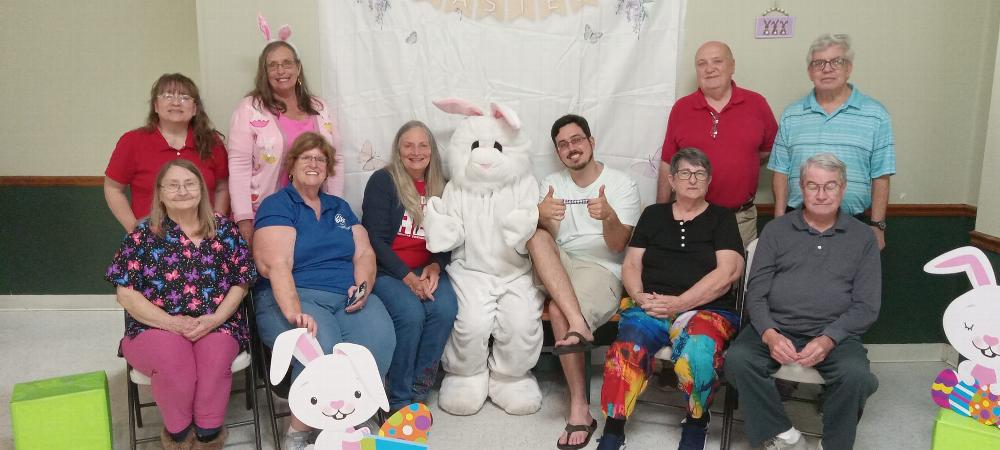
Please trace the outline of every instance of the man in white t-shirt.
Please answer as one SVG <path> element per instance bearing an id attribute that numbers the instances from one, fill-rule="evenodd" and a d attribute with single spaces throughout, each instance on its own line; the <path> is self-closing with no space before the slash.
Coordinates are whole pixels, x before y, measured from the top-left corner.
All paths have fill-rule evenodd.
<path id="1" fill-rule="evenodd" d="M 553 332 L 557 339 L 554 353 L 559 354 L 570 392 L 570 406 L 566 429 L 558 441 L 560 448 L 582 448 L 588 442 L 597 424 L 590 412 L 585 389 L 584 352 L 592 349 L 593 331 L 612 317 L 618 308 L 622 292 L 621 265 L 625 249 L 641 210 L 637 185 L 623 173 L 594 160 L 594 141 L 588 122 L 582 117 L 570 114 L 559 118 L 552 127 L 551 136 L 558 156 L 565 168 L 546 177 L 540 185 L 539 221 L 537 231 L 527 244 L 536 275 L 552 301 L 548 303 L 548 311 Z"/>

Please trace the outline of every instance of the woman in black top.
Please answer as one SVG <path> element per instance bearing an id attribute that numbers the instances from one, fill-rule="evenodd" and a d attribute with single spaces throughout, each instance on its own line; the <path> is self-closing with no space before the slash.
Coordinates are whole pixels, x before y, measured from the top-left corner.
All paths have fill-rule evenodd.
<path id="1" fill-rule="evenodd" d="M 716 384 L 716 369 L 722 366 L 722 352 L 739 327 L 731 285 L 739 280 L 744 268 L 743 248 L 734 213 L 728 209 L 710 204 L 704 199 L 711 179 L 711 166 L 705 154 L 695 148 L 679 150 L 672 159 L 668 179 L 676 195 L 675 202 L 648 206 L 640 217 L 626 253 L 622 271 L 623 284 L 631 300 L 620 314 L 618 337 L 607 353 L 601 402 L 608 417 L 599 449 L 619 449 L 624 443 L 624 426 L 653 369 L 655 352 L 670 345 L 679 387 L 688 398 L 688 413 L 682 427 L 680 449 L 703 448 L 709 419 L 708 407 Z"/>

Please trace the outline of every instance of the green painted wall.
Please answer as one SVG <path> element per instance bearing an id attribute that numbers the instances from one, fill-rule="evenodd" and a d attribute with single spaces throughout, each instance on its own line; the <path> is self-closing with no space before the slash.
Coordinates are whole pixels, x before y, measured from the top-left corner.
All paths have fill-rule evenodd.
<path id="1" fill-rule="evenodd" d="M 0 187 L 0 210 L 4 216 L 0 224 L 0 255 L 4 256 L 0 269 L 0 294 L 108 294 L 113 292 L 109 283 L 103 280 L 103 272 L 123 236 L 123 232 L 106 207 L 101 187 Z M 880 318 L 866 336 L 868 343 L 925 343 L 945 341 L 940 321 L 944 309 L 951 300 L 970 288 L 966 277 L 958 275 L 929 275 L 922 271 L 923 264 L 943 252 L 969 243 L 968 233 L 974 228 L 974 219 L 959 217 L 898 217 L 889 219 L 888 246 L 883 255 L 883 300 Z M 1000 269 L 1000 255 L 990 254 L 994 266 Z M 770 218 L 763 217 L 761 226 Z"/>

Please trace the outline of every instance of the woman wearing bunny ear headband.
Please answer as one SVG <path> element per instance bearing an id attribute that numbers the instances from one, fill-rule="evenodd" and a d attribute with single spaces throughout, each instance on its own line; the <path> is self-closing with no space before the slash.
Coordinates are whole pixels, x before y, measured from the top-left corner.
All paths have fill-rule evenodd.
<path id="1" fill-rule="evenodd" d="M 176 159 L 185 159 L 194 162 L 203 175 L 210 194 L 208 200 L 213 204 L 215 212 L 228 214 L 229 204 L 227 153 L 220 134 L 213 127 L 204 108 L 196 85 L 190 78 L 178 73 L 162 75 L 154 84 L 150 92 L 149 111 L 145 126 L 125 133 L 119 140 L 112 154 L 105 173 L 104 192 L 109 209 L 127 232 L 132 232 L 140 219 L 148 215 L 155 188 L 154 180 L 163 163 Z M 126 195 L 126 188 L 131 192 L 131 202 Z"/>
<path id="2" fill-rule="evenodd" d="M 287 25 L 282 26 L 276 39 L 272 39 L 270 28 L 263 16 L 258 15 L 258 25 L 267 43 L 259 56 L 254 89 L 240 102 L 231 118 L 229 140 L 229 169 L 232 174 L 229 187 L 232 200 L 233 215 L 244 238 L 251 240 L 255 213 L 265 198 L 288 184 L 287 174 L 282 171 L 283 156 L 298 136 L 306 132 L 320 133 L 333 147 L 339 147 L 339 139 L 331 109 L 322 99 L 311 94 L 306 80 L 302 63 L 294 46 L 288 40 L 292 32 Z M 334 165 L 334 172 L 321 187 L 323 192 L 339 196 L 344 194 L 343 159 L 338 155 Z"/>
<path id="3" fill-rule="evenodd" d="M 231 386 L 231 365 L 239 352 L 249 350 L 249 329 L 237 308 L 257 274 L 245 243 L 233 223 L 223 216 L 213 213 L 208 201 L 209 192 L 197 167 L 185 158 L 165 163 L 156 177 L 150 216 L 125 237 L 104 277 L 116 286 L 117 299 L 126 311 L 126 331 L 120 345 L 120 354 L 139 372 L 150 378 L 154 398 L 163 418 L 164 429 L 160 437 L 164 449 L 221 449 L 226 437 L 224 422 Z"/>
<path id="4" fill-rule="evenodd" d="M 294 328 L 306 328 L 325 350 L 341 342 L 359 344 L 369 349 L 376 361 L 380 379 L 384 378 L 389 367 L 396 341 L 392 320 L 378 296 L 370 294 L 375 283 L 376 265 L 368 234 L 344 200 L 320 191 L 334 167 L 335 150 L 317 133 L 304 133 L 295 141 L 281 162 L 291 181 L 288 185 L 267 198 L 260 206 L 255 223 L 254 257 L 262 275 L 255 289 L 257 328 L 263 343 L 273 348 L 280 334 Z M 310 427 L 293 414 L 282 449 L 305 449 Z M 298 361 L 292 365 L 293 382 L 303 372 L 303 365 Z"/>

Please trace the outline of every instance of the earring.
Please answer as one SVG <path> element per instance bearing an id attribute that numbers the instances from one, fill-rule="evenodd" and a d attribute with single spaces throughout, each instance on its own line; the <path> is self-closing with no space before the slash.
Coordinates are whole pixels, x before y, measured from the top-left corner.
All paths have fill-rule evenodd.
<path id="1" fill-rule="evenodd" d="M 297 77 L 297 85 L 300 86 L 302 85 L 302 81 L 300 76 L 298 79 Z"/>

